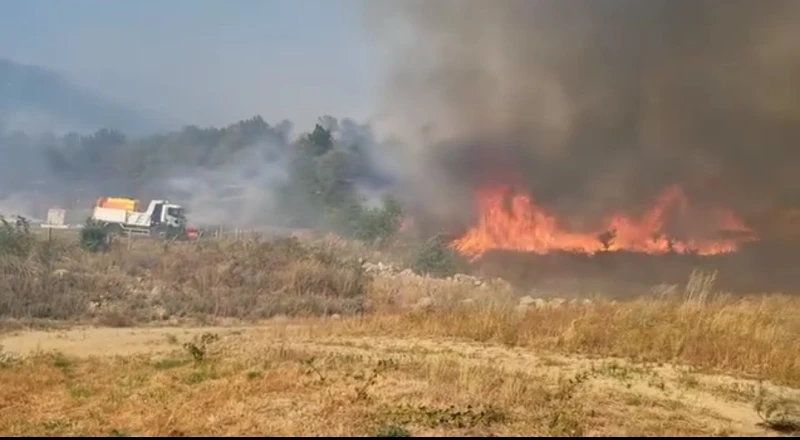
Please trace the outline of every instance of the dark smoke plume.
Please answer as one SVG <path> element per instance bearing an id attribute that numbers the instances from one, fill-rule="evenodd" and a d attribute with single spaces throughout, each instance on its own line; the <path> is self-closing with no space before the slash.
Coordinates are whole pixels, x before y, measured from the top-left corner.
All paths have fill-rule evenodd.
<path id="1" fill-rule="evenodd" d="M 653 202 L 664 186 L 679 182 L 694 203 L 713 202 L 732 208 L 750 220 L 773 207 L 800 204 L 800 29 L 800 2 L 791 0 L 369 0 L 365 6 L 367 24 L 390 58 L 386 103 L 407 129 L 425 129 L 413 152 L 426 210 L 447 220 L 466 221 L 471 188 L 489 183 L 518 183 L 541 204 L 571 220 L 576 226 L 599 215 L 621 209 L 633 212 Z"/>

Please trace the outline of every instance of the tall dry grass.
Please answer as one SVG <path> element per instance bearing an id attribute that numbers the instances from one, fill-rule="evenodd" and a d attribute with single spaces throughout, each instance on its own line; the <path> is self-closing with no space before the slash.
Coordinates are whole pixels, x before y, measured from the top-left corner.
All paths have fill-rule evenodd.
<path id="1" fill-rule="evenodd" d="M 348 314 L 363 311 L 363 298 L 372 281 L 355 260 L 340 258 L 324 250 L 302 245 L 294 238 L 265 241 L 212 241 L 193 243 L 179 243 L 140 241 L 115 243 L 109 253 L 92 253 L 79 250 L 76 246 L 54 241 L 35 241 L 26 251 L 0 254 L 0 316 L 6 318 L 31 319 L 80 320 L 98 317 L 125 325 L 156 319 L 198 317 L 258 319 L 280 314 L 293 315 Z"/>
<path id="2" fill-rule="evenodd" d="M 674 362 L 712 370 L 755 376 L 786 384 L 800 385 L 800 299 L 780 295 L 736 298 L 714 293 L 714 274 L 694 274 L 681 293 L 673 288 L 625 302 L 596 301 L 591 305 L 568 305 L 520 310 L 516 303 L 517 293 L 507 285 L 469 285 L 440 280 L 379 276 L 376 280 L 364 272 L 358 260 L 357 246 L 327 241 L 321 244 L 284 239 L 179 243 L 140 241 L 116 244 L 109 253 L 89 253 L 59 242 L 25 242 L 28 250 L 0 255 L 0 318 L 79 321 L 94 320 L 100 324 L 122 326 L 174 318 L 225 318 L 258 319 L 276 316 L 360 315 L 359 319 L 347 320 L 335 330 L 354 334 L 414 337 L 447 337 L 591 356 L 612 356 L 650 362 Z M 412 308 L 423 296 L 431 299 L 425 308 Z"/>
<path id="3" fill-rule="evenodd" d="M 349 322 L 344 331 L 350 334 L 373 335 L 377 333 L 405 337 L 452 338 L 597 357 L 618 357 L 640 362 L 665 362 L 689 365 L 701 369 L 766 379 L 785 385 L 800 386 L 800 298 L 783 295 L 769 295 L 746 297 L 734 297 L 713 291 L 716 274 L 694 272 L 682 293 L 644 295 L 636 300 L 621 302 L 599 300 L 591 304 L 567 303 L 557 306 L 520 308 L 505 295 L 486 297 L 486 289 L 476 289 L 476 295 L 483 294 L 483 300 L 466 304 L 462 302 L 432 302 L 430 307 L 398 313 L 373 315 Z M 438 293 L 453 294 L 452 290 L 439 288 Z"/>

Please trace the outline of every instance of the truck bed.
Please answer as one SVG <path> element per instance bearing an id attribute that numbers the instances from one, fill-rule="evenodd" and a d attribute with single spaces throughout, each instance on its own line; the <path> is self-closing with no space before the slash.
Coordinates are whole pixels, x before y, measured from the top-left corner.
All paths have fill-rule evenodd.
<path id="1" fill-rule="evenodd" d="M 148 214 L 143 212 L 134 212 L 121 209 L 111 208 L 101 208 L 99 207 L 94 209 L 93 214 L 93 218 L 96 220 L 112 223 L 118 223 L 129 226 L 142 227 L 150 227 L 150 218 Z"/>

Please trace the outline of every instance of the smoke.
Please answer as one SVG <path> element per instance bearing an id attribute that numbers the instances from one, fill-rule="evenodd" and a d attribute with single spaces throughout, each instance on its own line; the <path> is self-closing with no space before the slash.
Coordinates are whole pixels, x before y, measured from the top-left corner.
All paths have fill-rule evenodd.
<path id="1" fill-rule="evenodd" d="M 800 18 L 800 3 L 792 0 L 498 0 L 490 2 L 483 0 L 374 0 L 364 5 L 367 28 L 389 58 L 384 101 L 399 130 L 415 134 L 404 139 L 413 145 L 406 151 L 415 164 L 410 180 L 416 183 L 417 200 L 428 214 L 445 221 L 468 222 L 473 188 L 492 183 L 514 183 L 531 193 L 538 202 L 578 226 L 616 210 L 637 211 L 652 203 L 667 185 L 679 182 L 693 202 L 722 204 L 749 218 L 769 208 L 800 202 L 800 188 L 795 184 L 800 158 L 800 33 L 795 30 Z"/>
<path id="2" fill-rule="evenodd" d="M 294 167 L 300 140 L 308 129 L 295 133 L 293 124 L 285 120 L 273 126 L 257 117 L 219 129 L 187 127 L 178 132 L 152 135 L 142 139 L 126 139 L 117 133 L 102 130 L 86 137 L 74 134 L 58 137 L 52 135 L 0 134 L 0 151 L 7 160 L 0 162 L 0 215 L 19 214 L 37 221 L 43 220 L 49 208 L 58 207 L 73 212 L 83 212 L 92 207 L 97 197 L 127 197 L 139 199 L 145 204 L 153 199 L 168 199 L 186 207 L 190 224 L 201 226 L 218 226 L 255 229 L 318 223 L 319 214 L 306 205 L 305 188 L 294 188 L 303 178 Z M 312 166 L 320 167 L 324 161 L 342 154 L 351 162 L 352 184 L 368 205 L 377 205 L 395 181 L 396 162 L 391 160 L 391 151 L 380 142 L 369 124 L 326 116 L 318 122 L 331 132 L 334 150 L 318 158 Z M 300 208 L 289 213 L 287 208 Z"/>
<path id="3" fill-rule="evenodd" d="M 289 181 L 289 159 L 290 139 L 292 124 L 285 121 L 274 128 L 274 135 L 260 140 L 254 145 L 249 145 L 228 159 L 221 166 L 210 169 L 187 169 L 176 171 L 176 175 L 165 179 L 167 181 L 145 191 L 156 197 L 166 197 L 180 202 L 186 206 L 192 223 L 202 225 L 225 225 L 235 227 L 257 227 L 274 224 L 278 221 L 277 190 Z M 159 190 L 161 195 L 155 196 Z"/>

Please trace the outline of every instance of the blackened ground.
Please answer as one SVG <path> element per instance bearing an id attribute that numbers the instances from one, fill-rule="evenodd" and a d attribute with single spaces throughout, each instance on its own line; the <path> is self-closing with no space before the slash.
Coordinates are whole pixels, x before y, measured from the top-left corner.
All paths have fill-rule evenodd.
<path id="1" fill-rule="evenodd" d="M 502 277 L 519 288 L 567 291 L 576 294 L 587 294 L 597 292 L 622 298 L 640 295 L 654 286 L 662 284 L 684 286 L 694 270 L 710 274 L 716 271 L 715 290 L 736 294 L 750 294 L 758 292 L 779 292 L 789 294 L 800 294 L 799 248 L 765 243 L 753 243 L 734 253 L 709 256 L 674 254 L 652 255 L 622 251 L 599 253 L 593 256 L 566 252 L 555 252 L 544 255 L 510 251 L 490 251 L 474 264 L 475 270 L 485 276 Z"/>

